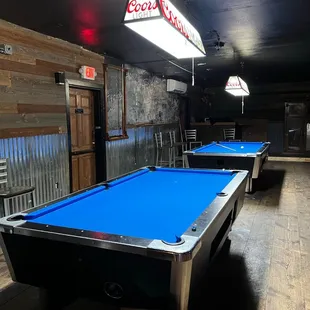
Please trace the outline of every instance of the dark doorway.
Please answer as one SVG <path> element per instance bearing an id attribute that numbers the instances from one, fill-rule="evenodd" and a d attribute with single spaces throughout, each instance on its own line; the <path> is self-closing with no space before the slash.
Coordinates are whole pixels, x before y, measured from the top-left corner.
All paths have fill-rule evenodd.
<path id="1" fill-rule="evenodd" d="M 306 149 L 307 122 L 307 109 L 305 103 L 286 103 L 285 106 L 285 152 L 292 154 L 301 154 L 305 153 Z"/>

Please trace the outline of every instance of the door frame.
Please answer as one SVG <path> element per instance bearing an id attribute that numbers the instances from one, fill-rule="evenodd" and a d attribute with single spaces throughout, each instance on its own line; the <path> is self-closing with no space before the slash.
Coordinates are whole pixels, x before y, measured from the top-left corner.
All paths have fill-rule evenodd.
<path id="1" fill-rule="evenodd" d="M 306 140 L 307 136 L 306 132 L 307 116 L 307 105 L 303 102 L 285 102 L 285 108 L 284 129 L 284 154 L 291 155 L 299 156 L 307 154 L 306 153 Z M 301 147 L 300 151 L 293 151 L 288 149 L 288 126 L 287 124 L 289 119 L 298 119 L 303 120 L 303 124 L 301 136 L 303 140 L 303 144 Z M 304 112 L 306 112 L 302 115 L 296 114 L 292 114 L 290 115 L 287 110 L 288 109 L 290 105 L 303 105 L 304 107 Z"/>
<path id="2" fill-rule="evenodd" d="M 70 87 L 73 88 L 83 89 L 92 91 L 94 94 L 94 98 L 95 134 L 95 142 L 96 148 L 95 152 L 96 158 L 96 184 L 107 180 L 106 150 L 105 127 L 106 129 L 105 102 L 104 84 L 100 84 L 87 81 L 83 81 L 71 79 L 65 79 L 65 90 L 66 106 L 67 128 L 68 133 L 69 167 L 70 193 L 72 191 L 72 154 L 71 135 L 70 112 Z"/>

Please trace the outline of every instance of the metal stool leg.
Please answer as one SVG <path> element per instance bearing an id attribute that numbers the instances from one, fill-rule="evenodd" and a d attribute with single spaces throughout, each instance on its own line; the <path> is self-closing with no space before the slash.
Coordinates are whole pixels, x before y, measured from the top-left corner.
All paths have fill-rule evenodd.
<path id="1" fill-rule="evenodd" d="M 34 191 L 30 193 L 32 194 L 30 195 L 31 199 L 31 204 L 32 208 L 35 207 L 36 203 L 35 205 L 35 198 Z"/>
<path id="2" fill-rule="evenodd" d="M 164 149 L 160 148 L 160 153 L 159 162 L 159 166 L 162 166 L 163 160 L 163 150 Z"/>
<path id="3" fill-rule="evenodd" d="M 173 147 L 170 147 L 168 151 L 169 151 L 169 166 L 170 168 L 172 164 L 173 166 L 173 157 L 174 159 L 173 152 Z"/>
<path id="4" fill-rule="evenodd" d="M 31 208 L 34 208 L 36 206 L 35 199 L 34 191 L 30 193 L 31 204 Z"/>
<path id="5" fill-rule="evenodd" d="M 4 216 L 7 216 L 11 214 L 10 205 L 10 199 L 4 199 Z"/>
<path id="6" fill-rule="evenodd" d="M 173 154 L 172 152 L 173 155 L 172 160 L 174 169 L 176 166 L 176 147 L 173 147 L 172 150 Z"/>
<path id="7" fill-rule="evenodd" d="M 187 149 L 187 147 L 186 146 L 182 146 L 182 167 L 185 168 L 186 166 L 185 162 L 185 158 L 184 151 L 188 150 Z"/>
<path id="8" fill-rule="evenodd" d="M 159 166 L 159 150 L 157 147 L 156 152 L 156 161 L 155 165 L 158 166 Z"/>
<path id="9" fill-rule="evenodd" d="M 169 148 L 168 151 L 168 157 L 169 167 L 173 166 L 172 165 L 172 148 Z"/>
<path id="10" fill-rule="evenodd" d="M 0 217 L 4 217 L 5 215 L 4 200 L 3 198 L 0 198 Z"/>

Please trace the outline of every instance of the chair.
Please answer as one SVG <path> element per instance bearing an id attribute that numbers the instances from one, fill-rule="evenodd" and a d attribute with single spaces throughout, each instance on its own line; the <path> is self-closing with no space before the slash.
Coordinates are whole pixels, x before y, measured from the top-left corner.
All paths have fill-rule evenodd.
<path id="1" fill-rule="evenodd" d="M 196 141 L 197 139 L 197 130 L 195 129 L 191 129 L 193 130 L 185 130 L 185 140 L 188 144 L 189 142 L 189 150 L 191 150 L 193 145 L 197 144 L 198 146 L 202 146 L 202 141 Z"/>
<path id="2" fill-rule="evenodd" d="M 12 212 L 10 203 L 10 199 L 28 194 L 32 195 L 31 196 L 31 200 L 32 206 L 33 208 L 35 206 L 34 197 L 34 193 L 35 187 L 30 186 L 26 186 L 12 187 L 8 186 L 8 169 L 7 160 L 5 159 L 0 159 L 0 183 L 3 187 L 4 188 L 0 188 L 0 211 L 2 215 L 7 216 L 11 214 Z"/>
<path id="3" fill-rule="evenodd" d="M 235 140 L 235 128 L 225 128 L 227 129 L 223 129 L 223 131 L 224 141 L 233 140 Z"/>
<path id="4" fill-rule="evenodd" d="M 169 134 L 169 139 L 171 148 L 170 150 L 171 154 L 170 156 L 172 163 L 173 167 L 176 167 L 176 161 L 180 160 L 180 161 L 182 160 L 183 169 L 185 167 L 185 163 L 183 154 L 187 149 L 187 142 L 176 142 L 176 135 L 175 131 L 171 131 L 167 134 Z M 182 155 L 180 156 L 176 156 L 179 155 L 179 150 L 180 146 L 182 149 Z"/>
<path id="5" fill-rule="evenodd" d="M 168 164 L 169 166 L 170 168 L 171 166 L 171 148 L 170 144 L 164 144 L 163 141 L 163 136 L 162 132 L 160 132 L 154 134 L 156 146 L 156 166 L 160 166 Z M 163 160 L 164 150 L 168 149 L 168 161 Z"/>

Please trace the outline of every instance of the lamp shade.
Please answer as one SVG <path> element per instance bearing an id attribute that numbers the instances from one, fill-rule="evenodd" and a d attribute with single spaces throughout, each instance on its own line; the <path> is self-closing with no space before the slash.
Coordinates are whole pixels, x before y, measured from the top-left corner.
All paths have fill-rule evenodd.
<path id="1" fill-rule="evenodd" d="M 226 85 L 225 90 L 226 91 L 235 96 L 246 96 L 250 95 L 250 93 L 246 82 L 242 80 L 239 76 L 230 76 Z"/>
<path id="2" fill-rule="evenodd" d="M 205 50 L 199 33 L 169 0 L 128 0 L 127 6 L 123 22 L 126 26 L 178 59 L 188 58 L 205 57 Z"/>

